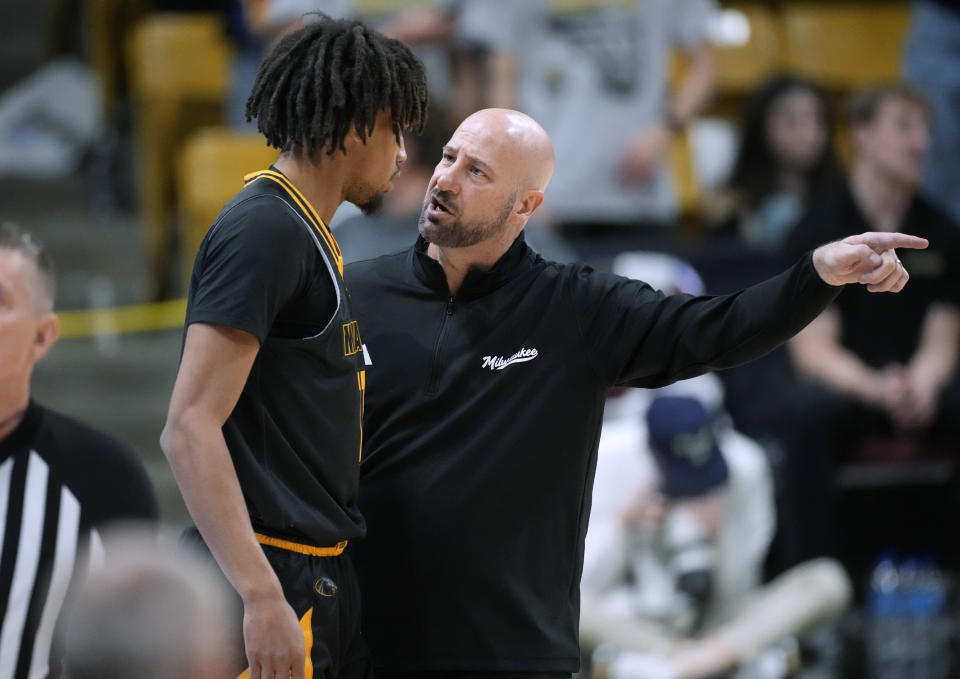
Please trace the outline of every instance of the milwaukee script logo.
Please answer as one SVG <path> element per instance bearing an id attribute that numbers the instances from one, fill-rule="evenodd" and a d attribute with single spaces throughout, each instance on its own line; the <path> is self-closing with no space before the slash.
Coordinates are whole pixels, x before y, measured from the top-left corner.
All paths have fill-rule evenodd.
<path id="1" fill-rule="evenodd" d="M 514 363 L 526 362 L 535 359 L 538 355 L 537 349 L 530 349 L 522 348 L 507 359 L 501 356 L 484 356 L 482 360 L 482 368 L 489 368 L 492 370 L 501 370 Z"/>

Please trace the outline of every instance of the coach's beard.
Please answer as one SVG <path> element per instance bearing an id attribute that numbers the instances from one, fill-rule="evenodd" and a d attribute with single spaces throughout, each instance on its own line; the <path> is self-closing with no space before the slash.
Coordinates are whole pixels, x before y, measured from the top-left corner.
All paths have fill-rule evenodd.
<path id="1" fill-rule="evenodd" d="M 418 223 L 419 234 L 427 241 L 439 247 L 458 248 L 468 247 L 490 239 L 500 231 L 511 214 L 517 195 L 517 190 L 507 199 L 497 215 L 486 221 L 477 220 L 468 224 L 459 217 L 447 214 L 446 223 L 432 220 L 427 216 L 427 210 L 435 192 L 442 198 L 442 193 L 434 189 L 434 193 L 429 192 L 423 205 Z"/>

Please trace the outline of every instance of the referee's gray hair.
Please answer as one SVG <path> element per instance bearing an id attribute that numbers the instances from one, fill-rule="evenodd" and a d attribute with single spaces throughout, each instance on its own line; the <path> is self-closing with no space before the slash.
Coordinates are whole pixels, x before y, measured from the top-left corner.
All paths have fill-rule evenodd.
<path id="1" fill-rule="evenodd" d="M 37 291 L 35 302 L 42 311 L 52 311 L 54 306 L 55 284 L 55 273 L 52 261 L 41 244 L 29 233 L 17 225 L 11 222 L 0 220 L 0 248 L 18 252 L 33 262 L 36 268 L 41 289 Z"/>

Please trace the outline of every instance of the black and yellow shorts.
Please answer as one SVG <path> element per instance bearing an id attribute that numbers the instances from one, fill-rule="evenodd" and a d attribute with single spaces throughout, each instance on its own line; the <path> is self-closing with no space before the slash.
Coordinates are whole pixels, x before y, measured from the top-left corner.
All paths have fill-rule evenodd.
<path id="1" fill-rule="evenodd" d="M 368 648 L 361 634 L 361 605 L 358 581 L 351 561 L 343 551 L 346 541 L 335 546 L 321 548 L 258 534 L 258 539 L 281 584 L 287 601 L 294 610 L 303 628 L 307 655 L 307 679 L 369 679 L 373 674 Z M 237 595 L 236 600 L 235 629 L 230 636 L 236 640 L 237 662 L 235 675 L 244 679 L 249 676 L 243 651 L 242 603 Z M 213 559 L 195 527 L 189 527 L 180 541 L 186 548 L 199 549 Z"/>

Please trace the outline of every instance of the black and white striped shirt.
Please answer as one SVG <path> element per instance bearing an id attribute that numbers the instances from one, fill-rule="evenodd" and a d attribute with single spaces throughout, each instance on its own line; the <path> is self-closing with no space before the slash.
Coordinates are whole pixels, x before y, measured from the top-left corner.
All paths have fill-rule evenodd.
<path id="1" fill-rule="evenodd" d="M 0 679 L 42 679 L 50 672 L 51 650 L 60 609 L 75 574 L 82 573 L 104 557 L 99 530 L 108 522 L 120 519 L 156 521 L 158 511 L 155 496 L 143 466 L 134 453 L 120 443 L 73 420 L 31 402 L 20 425 L 0 442 Z M 80 563 L 84 548 L 89 545 L 89 564 Z"/>

